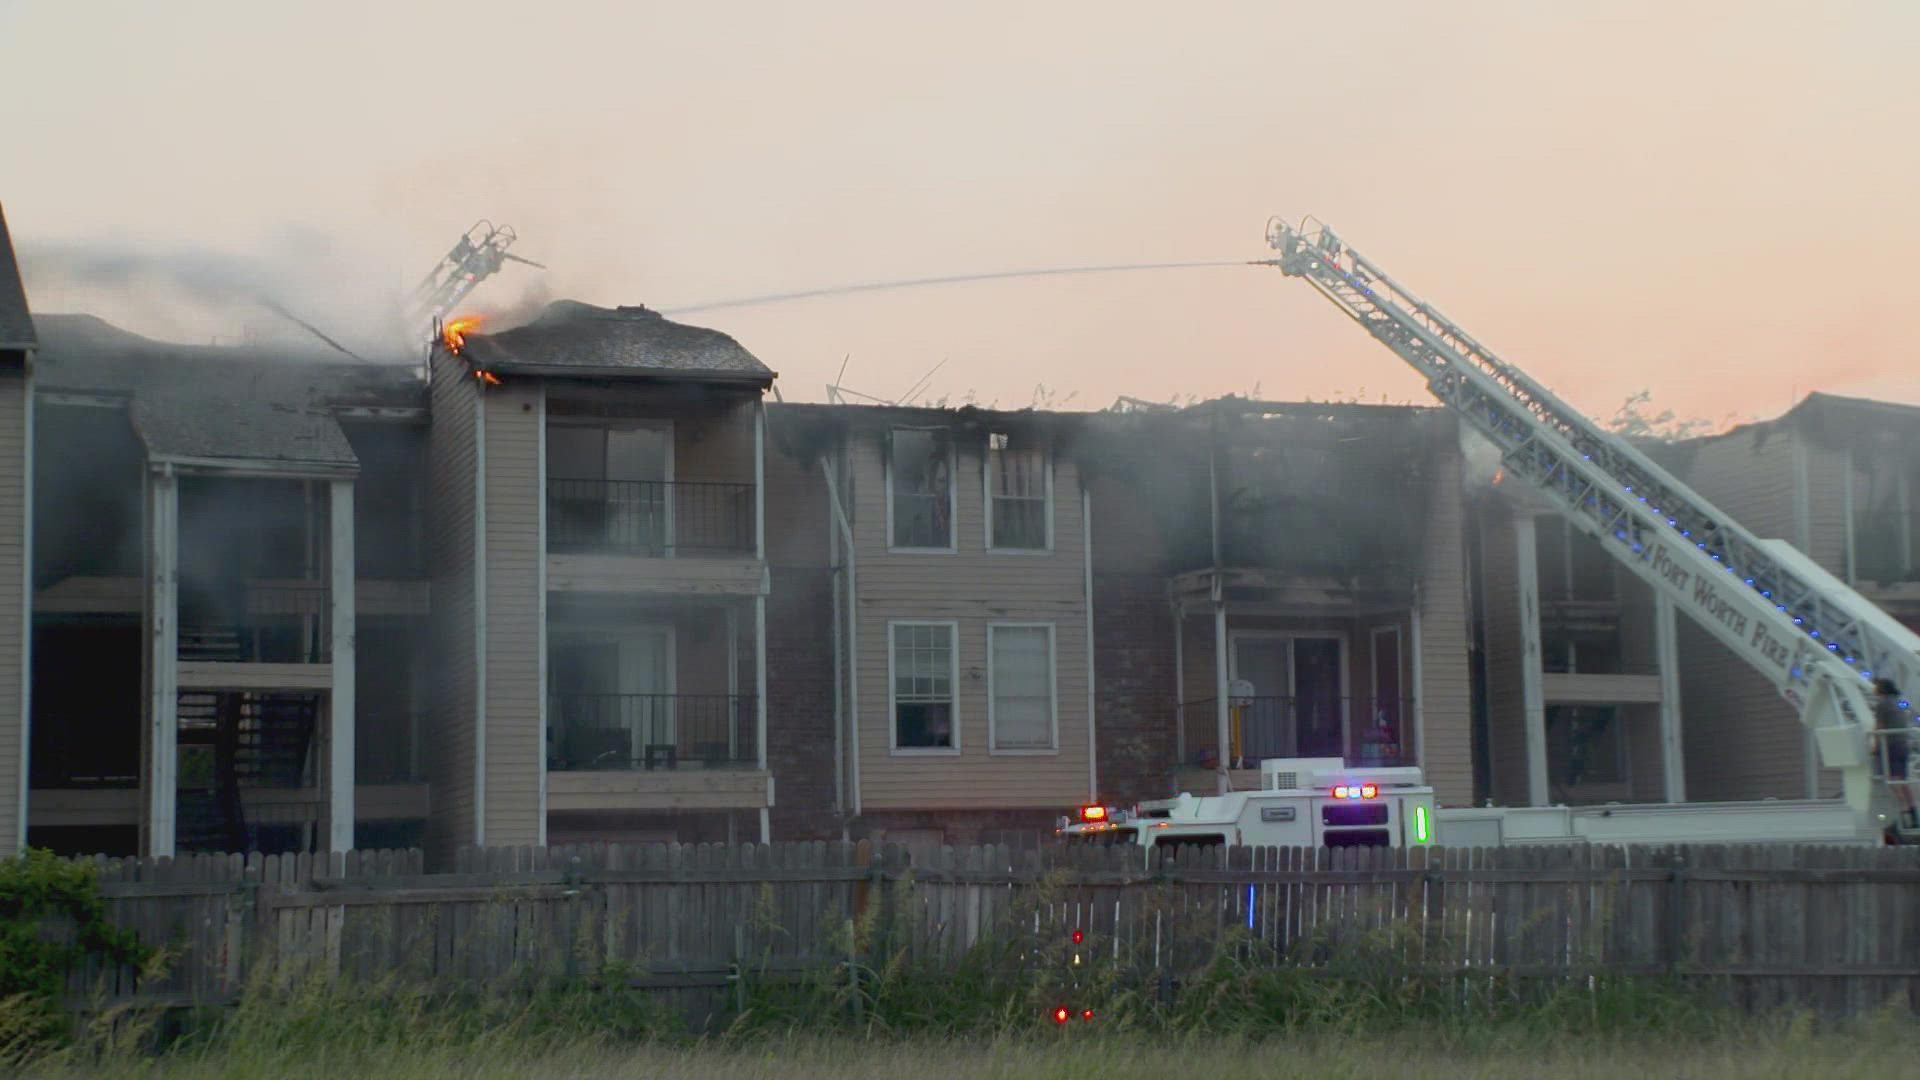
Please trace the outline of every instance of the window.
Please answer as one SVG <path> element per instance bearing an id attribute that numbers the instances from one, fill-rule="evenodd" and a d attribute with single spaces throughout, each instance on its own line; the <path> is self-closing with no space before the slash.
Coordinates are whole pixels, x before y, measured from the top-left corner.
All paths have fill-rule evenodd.
<path id="1" fill-rule="evenodd" d="M 958 748 L 955 701 L 955 687 L 957 682 L 956 627 L 954 623 L 896 623 L 891 626 L 890 680 L 893 723 L 893 745 L 895 750 L 954 750 Z"/>
<path id="2" fill-rule="evenodd" d="M 993 625 L 988 627 L 989 663 L 989 725 L 992 751 L 1052 751 L 1058 749 L 1055 719 L 1053 626 L 1049 625 Z"/>
<path id="3" fill-rule="evenodd" d="M 1620 785 L 1629 782 L 1626 735 L 1621 709 L 1610 706 L 1550 706 L 1544 709 L 1550 777 L 1555 787 L 1554 798 L 1578 802 L 1578 789 L 1587 785 Z"/>
<path id="4" fill-rule="evenodd" d="M 897 428 L 891 432 L 889 467 L 891 476 L 889 498 L 891 542 L 894 548 L 947 550 L 955 547 L 953 534 L 952 447 L 950 435 L 946 429 Z"/>
<path id="5" fill-rule="evenodd" d="M 1051 476 L 1046 448 L 1026 445 L 1002 432 L 989 435 L 987 459 L 988 491 L 989 547 L 998 550 L 1046 550 L 1050 548 L 1049 492 Z"/>

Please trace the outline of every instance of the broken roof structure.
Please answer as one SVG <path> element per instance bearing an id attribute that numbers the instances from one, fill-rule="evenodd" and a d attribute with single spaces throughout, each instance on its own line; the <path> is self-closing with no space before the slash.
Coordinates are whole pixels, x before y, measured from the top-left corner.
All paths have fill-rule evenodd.
<path id="1" fill-rule="evenodd" d="M 0 208 L 0 349 L 31 349 L 36 342 L 35 328 L 28 309 L 21 275 L 14 254 L 4 214 L 4 208 Z"/>
<path id="2" fill-rule="evenodd" d="M 332 352 L 278 347 L 193 346 L 152 340 L 86 315 L 41 315 L 34 320 L 40 342 L 38 377 L 44 392 L 126 399 L 132 424 L 152 461 L 215 468 L 269 468 L 277 472 L 332 474 L 355 471 L 358 464 L 334 414 L 341 409 L 423 409 L 425 388 L 406 364 L 342 363 Z"/>
<path id="3" fill-rule="evenodd" d="M 468 335 L 462 351 L 470 363 L 489 371 L 545 376 L 633 377 L 714 382 L 740 382 L 764 388 L 772 384 L 776 374 L 726 333 L 677 323 L 644 306 L 625 306 L 609 309 L 570 300 L 555 301 L 533 322 L 495 333 Z"/>

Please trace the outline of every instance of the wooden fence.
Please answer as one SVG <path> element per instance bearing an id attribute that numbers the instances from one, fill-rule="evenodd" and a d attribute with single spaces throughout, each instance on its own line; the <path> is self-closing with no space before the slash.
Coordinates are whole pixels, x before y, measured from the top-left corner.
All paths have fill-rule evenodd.
<path id="1" fill-rule="evenodd" d="M 1156 974 L 1188 972 L 1228 942 L 1277 963 L 1323 964 L 1342 941 L 1391 939 L 1399 961 L 1422 972 L 1514 980 L 1574 980 L 1604 974 L 1674 977 L 1704 986 L 1740 1008 L 1804 1007 L 1839 1015 L 1920 1002 L 1920 852 L 1914 849 L 1778 847 L 1403 849 L 1202 849 L 1144 865 L 1139 848 L 945 849 L 915 857 L 899 847 L 796 842 L 792 844 L 462 850 L 452 872 L 426 873 L 419 851 L 356 852 L 348 855 L 96 860 L 112 919 L 176 953 L 165 976 L 146 980 L 129 971 L 78 971 L 69 986 L 75 999 L 179 1004 L 230 1002 L 263 966 L 277 974 L 476 983 L 535 975 L 580 977 L 621 961 L 642 988 L 726 986 L 738 975 L 789 976 L 904 952 L 920 962 L 953 963 L 979 942 L 1036 936 L 1042 943 L 1079 928 L 1093 949 Z M 853 921 L 883 932 L 853 935 Z"/>

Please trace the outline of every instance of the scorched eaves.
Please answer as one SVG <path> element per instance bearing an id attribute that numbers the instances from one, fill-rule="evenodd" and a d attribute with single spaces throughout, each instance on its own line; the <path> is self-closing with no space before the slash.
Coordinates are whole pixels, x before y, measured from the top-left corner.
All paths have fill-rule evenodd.
<path id="1" fill-rule="evenodd" d="M 629 376 L 752 383 L 764 387 L 772 384 L 774 373 L 731 337 L 718 331 L 673 322 L 645 307 L 602 308 L 574 301 L 553 302 L 534 322 L 496 333 L 469 335 L 464 351 L 470 362 L 486 369 L 509 373 L 610 377 Z"/>

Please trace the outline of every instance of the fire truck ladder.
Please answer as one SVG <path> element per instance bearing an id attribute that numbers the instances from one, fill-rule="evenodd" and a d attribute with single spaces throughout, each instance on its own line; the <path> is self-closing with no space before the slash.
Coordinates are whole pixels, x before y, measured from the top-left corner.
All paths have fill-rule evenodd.
<path id="1" fill-rule="evenodd" d="M 1843 796 L 1865 839 L 1878 832 L 1885 817 L 1884 785 L 1876 787 L 1867 737 L 1874 725 L 1871 692 L 1875 679 L 1890 678 L 1908 698 L 1920 682 L 1920 638 L 1784 541 L 1758 539 L 1624 440 L 1604 430 L 1463 331 L 1311 218 L 1296 228 L 1276 219 L 1268 224 L 1268 242 L 1281 256 L 1267 263 L 1305 280 L 1424 376 L 1432 393 L 1500 450 L 1505 469 L 1528 480 L 1613 556 L 1767 678 L 1796 709 L 1815 741 L 1822 764 L 1841 772 Z M 1912 723 L 1913 701 L 1899 700 L 1902 726 Z"/>
<path id="2" fill-rule="evenodd" d="M 483 219 L 473 225 L 411 294 L 408 305 L 411 316 L 424 332 L 443 318 L 482 281 L 497 273 L 508 260 L 544 269 L 542 264 L 508 253 L 507 249 L 518 239 L 511 226 L 496 226 Z"/>

